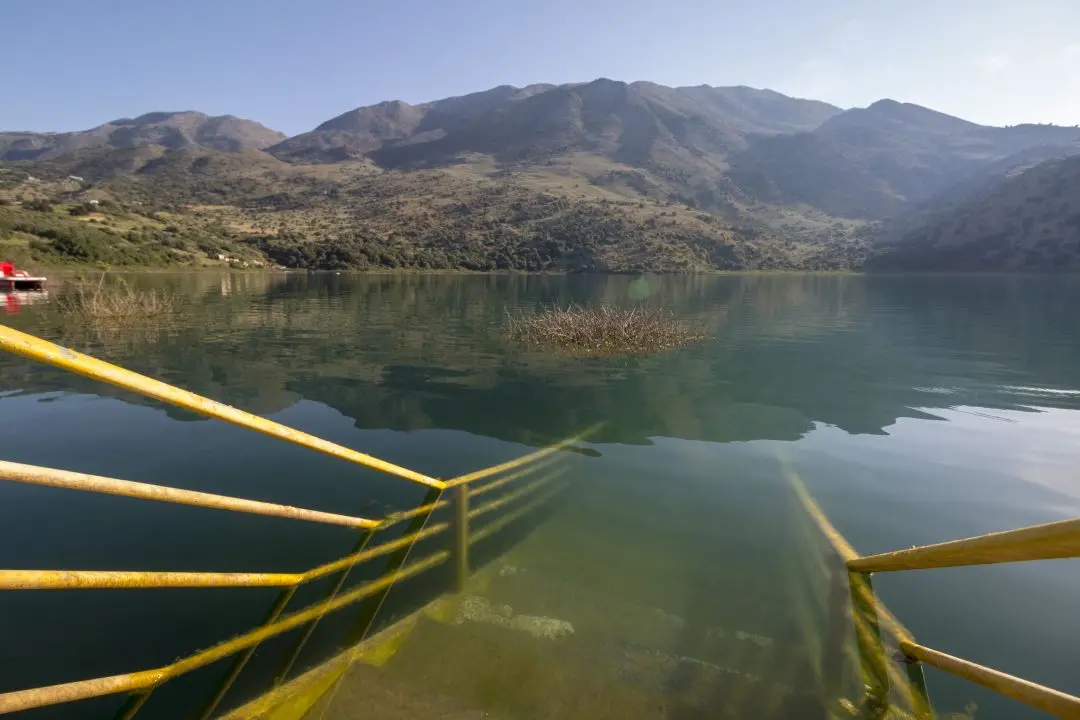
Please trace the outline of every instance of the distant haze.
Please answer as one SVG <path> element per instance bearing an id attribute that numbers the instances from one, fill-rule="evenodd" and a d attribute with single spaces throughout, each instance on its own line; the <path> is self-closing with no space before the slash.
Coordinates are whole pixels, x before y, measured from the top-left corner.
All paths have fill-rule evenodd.
<path id="1" fill-rule="evenodd" d="M 506 84 L 557 83 L 605 77 L 628 81 L 648 80 L 667 85 L 750 85 L 846 107 L 867 105 L 883 97 L 912 102 L 983 124 L 1005 125 L 1026 122 L 1080 124 L 1080 3 L 1075 0 L 916 0 L 887 4 L 840 0 L 707 3 L 703 0 L 552 0 L 542 3 L 510 3 L 493 0 L 405 0 L 393 3 L 360 3 L 343 0 L 245 0 L 160 3 L 120 0 L 94 5 L 65 0 L 43 3 L 3 3 L 0 22 L 6 31 L 0 50 L 0 66 L 6 68 L 0 129 L 70 131 L 153 110 L 190 110 L 252 118 L 293 136 L 349 109 L 393 99 L 417 103 Z"/>

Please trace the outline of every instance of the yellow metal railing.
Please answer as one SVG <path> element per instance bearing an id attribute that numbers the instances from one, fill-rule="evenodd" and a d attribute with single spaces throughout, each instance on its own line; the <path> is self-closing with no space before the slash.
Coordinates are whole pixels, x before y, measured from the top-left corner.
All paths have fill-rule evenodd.
<path id="1" fill-rule="evenodd" d="M 277 587 L 283 589 L 262 624 L 253 630 L 165 666 L 125 674 L 0 693 L 0 714 L 117 694 L 131 695 L 116 718 L 130 720 L 162 683 L 230 656 L 235 658 L 216 691 L 196 716 L 210 718 L 258 647 L 264 641 L 300 627 L 304 629 L 272 683 L 276 685 L 286 677 L 322 616 L 365 601 L 349 642 L 358 643 L 368 635 L 392 585 L 454 559 L 455 586 L 461 589 L 470 570 L 468 547 L 488 537 L 552 499 L 565 484 L 556 482 L 563 472 L 559 451 L 587 437 L 594 429 L 519 458 L 444 481 L 389 463 L 0 325 L 0 348 L 153 398 L 426 486 L 429 492 L 418 507 L 374 519 L 10 462 L 0 461 L 0 480 L 353 528 L 362 533 L 352 553 L 302 573 L 182 572 L 0 569 L 0 591 L 124 588 Z M 288 604 L 300 586 L 336 574 L 338 578 L 322 600 L 300 610 L 285 615 Z M 377 578 L 345 591 L 344 584 L 353 566 L 387 556 L 386 566 Z M 450 550 L 435 551 L 418 560 L 409 561 L 417 543 L 449 531 L 455 536 Z M 530 481 L 470 509 L 468 501 L 529 476 Z M 407 521 L 408 525 L 399 537 L 368 547 L 374 536 Z M 472 520 L 512 505 L 518 506 L 478 529 L 469 529 Z M 456 509 L 450 521 L 431 523 L 433 514 L 452 505 Z M 447 490 L 451 491 L 453 500 L 443 499 Z"/>
<path id="2" fill-rule="evenodd" d="M 356 528 L 374 528 L 380 526 L 380 521 L 277 504 L 156 485 L 3 461 L 0 461 L 0 479 L 14 482 L 129 497 L 133 498 L 274 517 L 286 518 Z M 430 510 L 435 508 L 419 508 L 416 510 Z"/>
<path id="3" fill-rule="evenodd" d="M 440 489 L 446 486 L 441 481 L 241 410 L 212 400 L 109 363 L 4 326 L 0 326 L 0 349 L 134 392 L 138 394 L 206 416 L 244 427 L 298 445 L 427 486 Z"/>
<path id="4" fill-rule="evenodd" d="M 879 711 L 888 704 L 887 695 L 890 687 L 897 687 L 918 718 L 933 718 L 928 696 L 919 663 L 924 663 L 1060 718 L 1080 720 L 1080 698 L 919 644 L 912 635 L 874 595 L 870 577 L 875 572 L 956 567 L 1010 562 L 1080 557 L 1080 518 L 870 556 L 861 557 L 832 524 L 795 473 L 785 464 L 785 472 L 803 508 L 812 519 L 841 562 L 847 577 L 860 664 L 867 696 L 863 704 Z M 902 656 L 903 674 L 886 656 L 882 639 L 882 630 L 893 638 Z"/>
<path id="5" fill-rule="evenodd" d="M 883 572 L 992 564 L 1024 561 L 1073 558 L 1080 557 L 1080 518 L 1072 519 L 903 550 L 852 559 L 848 564 L 849 569 L 860 572 Z"/>

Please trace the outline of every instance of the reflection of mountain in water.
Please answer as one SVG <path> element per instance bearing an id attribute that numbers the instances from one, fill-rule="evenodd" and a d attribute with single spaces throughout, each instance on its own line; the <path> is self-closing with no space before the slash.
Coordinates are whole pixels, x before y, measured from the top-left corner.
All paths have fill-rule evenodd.
<path id="1" fill-rule="evenodd" d="M 167 283 L 190 299 L 186 318 L 160 331 L 92 333 L 68 326 L 45 313 L 20 315 L 19 326 L 214 398 L 266 415 L 304 399 L 323 403 L 354 419 L 358 428 L 451 428 L 535 445 L 602 421 L 608 422 L 596 440 L 640 444 L 657 435 L 723 442 L 759 439 L 797 439 L 821 422 L 855 433 L 880 433 L 900 417 L 929 417 L 921 409 L 962 405 L 1021 409 L 1032 399 L 1008 387 L 1080 387 L 1080 370 L 1071 312 L 1080 297 L 1080 283 L 1068 278 L 963 277 L 760 276 L 632 278 L 628 277 L 424 276 L 265 276 L 141 278 L 142 282 Z M 572 359 L 507 351 L 499 334 L 505 310 L 555 302 L 624 303 L 641 299 L 663 305 L 708 324 L 715 338 L 700 347 L 645 359 Z M 146 401 L 49 369 L 4 357 L 2 389 L 65 389 L 116 395 L 135 403 Z M 1073 406 L 1078 397 L 1043 395 L 1037 404 Z M 194 417 L 169 410 L 177 419 Z"/>

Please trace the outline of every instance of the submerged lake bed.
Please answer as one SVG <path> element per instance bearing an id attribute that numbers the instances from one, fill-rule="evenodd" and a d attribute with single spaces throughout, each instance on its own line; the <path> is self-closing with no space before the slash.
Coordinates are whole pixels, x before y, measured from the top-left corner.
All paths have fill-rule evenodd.
<path id="1" fill-rule="evenodd" d="M 647 532 L 656 555 L 692 551 L 715 560 L 709 583 L 674 572 L 605 580 L 673 615 L 710 617 L 710 605 L 748 606 L 780 579 L 788 545 L 799 542 L 775 504 L 788 473 L 797 473 L 839 530 L 864 555 L 1080 515 L 1080 278 L 1068 276 L 896 276 L 822 275 L 618 276 L 159 274 L 127 277 L 135 286 L 167 290 L 183 298 L 181 313 L 152 326 L 86 327 L 55 314 L 46 302 L 6 306 L 5 324 L 432 476 L 445 478 L 510 459 L 601 424 L 583 450 L 582 492 L 613 499 L 602 518 L 579 513 L 581 532 L 607 533 L 614 549 Z M 0 358 L 0 459 L 373 517 L 418 504 L 423 489 L 11 355 Z M 296 572 L 345 554 L 354 539 L 334 528 L 312 527 L 0 482 L 0 567 L 14 568 L 144 569 Z M 1071 560 L 878 575 L 874 588 L 922 643 L 1071 693 L 1080 693 L 1075 647 L 1080 634 L 1080 564 Z M 0 593 L 0 614 L 22 619 L 0 653 L 0 691 L 149 668 L 259 622 L 273 590 L 220 590 L 208 601 L 195 590 L 170 593 L 153 612 L 135 616 L 104 593 Z M 567 304 L 659 307 L 705 331 L 705 341 L 646 357 L 573 357 L 513 346 L 505 337 L 506 315 Z M 1039 716 L 958 680 L 928 671 L 931 696 L 941 712 L 960 712 L 974 701 L 978 718 Z M 55 707 L 33 717 L 74 717 Z"/>

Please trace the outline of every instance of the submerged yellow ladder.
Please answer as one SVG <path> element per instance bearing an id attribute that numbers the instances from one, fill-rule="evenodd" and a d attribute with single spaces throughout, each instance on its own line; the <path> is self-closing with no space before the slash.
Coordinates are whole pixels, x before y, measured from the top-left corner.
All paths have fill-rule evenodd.
<path id="1" fill-rule="evenodd" d="M 297 628 L 304 629 L 271 686 L 281 684 L 323 615 L 364 601 L 353 631 L 352 643 L 362 642 L 375 626 L 376 617 L 392 585 L 452 560 L 458 585 L 469 571 L 468 547 L 487 538 L 551 499 L 560 490 L 561 450 L 588 436 L 589 431 L 511 461 L 446 480 L 433 478 L 214 401 L 0 325 L 0 349 L 68 370 L 208 417 L 218 419 L 417 483 L 428 489 L 423 501 L 416 508 L 374 519 L 42 467 L 0 461 L 1 480 L 354 528 L 360 532 L 354 552 L 303 573 L 153 572 L 84 570 L 0 570 L 0 590 L 48 590 L 65 589 L 278 587 L 282 590 L 261 626 L 168 665 L 125 674 L 0 693 L 0 715 L 120 693 L 132 696 L 117 717 L 133 718 L 157 687 L 170 680 L 230 656 L 235 658 L 213 697 L 209 698 L 196 717 L 210 718 L 261 643 Z M 300 586 L 336 574 L 335 582 L 322 601 L 285 615 L 286 607 Z M 383 556 L 389 559 L 378 578 L 342 592 L 351 568 Z M 416 560 L 409 557 L 418 542 L 448 532 L 453 532 L 453 546 Z M 530 476 L 529 480 L 489 501 L 470 507 L 470 497 L 477 498 Z M 374 544 L 377 535 L 407 522 L 407 527 L 397 538 Z M 505 508 L 511 509 L 475 530 L 478 518 Z M 454 516 L 443 522 L 431 522 L 437 512 L 452 507 Z"/>
<path id="2" fill-rule="evenodd" d="M 339 679 L 350 661 L 368 651 L 378 615 L 393 584 L 449 562 L 452 568 L 450 593 L 462 590 L 470 573 L 469 548 L 548 502 L 564 487 L 565 454 L 560 451 L 589 436 L 596 428 L 519 458 L 447 480 L 430 477 L 0 325 L 0 349 L 95 379 L 212 418 L 227 422 L 424 486 L 428 492 L 417 507 L 381 518 L 369 518 L 1 461 L 1 480 L 352 528 L 359 533 L 352 553 L 301 573 L 160 572 L 52 569 L 0 571 L 0 590 L 141 588 L 278 587 L 281 591 L 261 626 L 167 665 L 123 674 L 0 693 L 0 715 L 115 694 L 130 696 L 116 718 L 127 720 L 135 716 L 158 686 L 224 658 L 233 658 L 216 690 L 193 716 L 211 718 L 261 643 L 295 629 L 301 632 L 262 700 L 248 706 L 248 717 L 277 713 L 274 718 L 298 718 Z M 831 573 L 830 628 L 822 652 L 824 698 L 833 717 L 884 717 L 895 703 L 889 689 L 896 689 L 909 716 L 933 718 L 921 666 L 926 663 L 1062 718 L 1080 718 L 1079 698 L 920 645 L 873 595 L 871 573 L 1033 560 L 1080 557 L 1080 519 L 861 558 L 836 530 L 793 471 L 787 470 L 796 498 L 830 548 L 822 567 Z M 323 616 L 358 603 L 361 607 L 348 640 L 350 648 L 323 666 L 292 681 L 289 693 L 281 690 L 294 663 Z M 841 625 L 854 627 L 856 653 L 866 693 L 857 704 L 842 704 L 834 670 L 842 662 Z M 336 578 L 322 599 L 302 609 L 285 613 L 299 587 L 328 576 Z M 377 578 L 345 590 L 349 571 L 358 564 L 385 557 L 385 566 Z M 418 559 L 410 557 L 418 542 L 445 533 L 453 536 L 449 546 Z M 890 638 L 900 650 L 899 663 L 887 657 L 883 638 Z M 379 542 L 374 540 L 391 528 L 399 528 L 400 536 Z M 416 618 L 408 619 L 382 632 L 392 636 Z M 474 501 L 497 488 L 503 492 L 480 505 Z M 437 514 L 446 511 L 450 516 L 437 522 Z"/>

